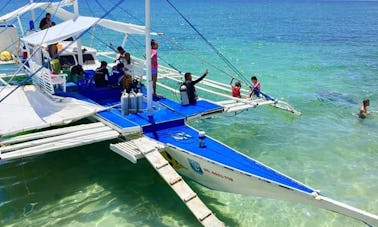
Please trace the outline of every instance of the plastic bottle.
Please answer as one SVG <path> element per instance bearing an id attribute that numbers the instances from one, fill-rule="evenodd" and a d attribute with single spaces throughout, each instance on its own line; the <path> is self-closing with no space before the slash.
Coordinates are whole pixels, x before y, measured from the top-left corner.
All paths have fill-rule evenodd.
<path id="1" fill-rule="evenodd" d="M 200 148 L 204 148 L 206 146 L 205 144 L 205 140 L 206 136 L 205 131 L 199 131 L 199 137 L 198 135 L 199 142 L 199 146 Z"/>

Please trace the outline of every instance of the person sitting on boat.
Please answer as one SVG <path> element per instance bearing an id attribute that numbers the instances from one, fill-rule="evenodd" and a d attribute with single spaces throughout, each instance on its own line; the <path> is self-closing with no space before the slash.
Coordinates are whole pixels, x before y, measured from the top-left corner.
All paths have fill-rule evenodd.
<path id="1" fill-rule="evenodd" d="M 119 54 L 118 58 L 115 61 L 115 62 L 118 61 L 122 63 L 126 66 L 131 64 L 131 58 L 130 53 L 126 52 L 122 46 L 118 46 L 117 49 L 117 51 Z"/>
<path id="2" fill-rule="evenodd" d="M 70 74 L 70 80 L 76 83 L 79 81 L 84 79 L 84 75 L 85 73 L 83 68 L 82 65 L 78 64 L 76 65 L 71 67 Z"/>
<path id="3" fill-rule="evenodd" d="M 182 84 L 186 86 L 189 102 L 189 104 L 195 104 L 198 98 L 198 96 L 196 92 L 195 85 L 196 84 L 205 78 L 208 74 L 208 70 L 206 69 L 205 73 L 200 77 L 197 79 L 193 81 L 192 80 L 192 74 L 189 72 L 185 73 L 184 77 L 185 81 Z"/>
<path id="4" fill-rule="evenodd" d="M 236 81 L 234 85 L 233 84 L 233 80 L 236 78 L 232 78 L 230 82 L 232 94 L 233 97 L 241 98 L 241 92 L 240 94 L 241 85 L 240 81 Z"/>
<path id="5" fill-rule="evenodd" d="M 55 58 L 58 56 L 56 56 L 58 52 L 58 46 L 57 48 L 58 43 L 52 43 L 54 44 L 50 44 L 47 46 L 47 50 L 50 56 L 50 58 Z M 55 26 L 56 24 L 55 22 L 51 22 L 51 26 Z"/>
<path id="6" fill-rule="evenodd" d="M 51 26 L 52 24 L 51 19 L 51 15 L 50 13 L 46 13 L 45 17 L 40 21 L 39 28 L 42 30 L 47 28 Z"/>
<path id="7" fill-rule="evenodd" d="M 126 71 L 125 74 L 120 81 L 120 83 L 122 87 L 123 90 L 126 90 L 127 93 L 130 93 L 133 88 L 133 79 L 131 75 Z"/>
<path id="8" fill-rule="evenodd" d="M 367 110 L 367 106 L 371 105 L 370 104 L 370 100 L 369 99 L 365 99 L 364 101 L 363 99 L 363 104 L 360 109 L 359 116 L 362 119 L 366 118 L 368 114 L 370 114 Z"/>
<path id="9" fill-rule="evenodd" d="M 254 94 L 255 95 L 258 97 L 259 97 L 261 88 L 260 82 L 258 80 L 256 76 L 252 76 L 251 78 L 252 86 L 250 87 L 252 91 L 251 92 L 249 96 L 249 98 L 253 99 Z"/>
<path id="10" fill-rule="evenodd" d="M 121 62 L 120 62 L 112 68 L 112 76 L 111 74 L 108 81 L 110 85 L 112 85 L 116 86 L 120 85 L 120 80 L 121 82 L 122 78 L 125 74 L 124 68 L 124 64 Z"/>
<path id="11" fill-rule="evenodd" d="M 103 61 L 101 61 L 101 63 L 100 67 L 96 69 L 94 76 L 94 79 L 96 86 L 106 86 L 108 84 L 109 72 L 107 68 L 107 62 Z"/>

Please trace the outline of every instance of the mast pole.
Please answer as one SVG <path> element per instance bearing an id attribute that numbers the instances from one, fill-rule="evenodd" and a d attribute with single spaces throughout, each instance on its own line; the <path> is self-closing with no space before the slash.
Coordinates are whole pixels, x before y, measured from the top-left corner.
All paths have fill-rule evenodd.
<path id="1" fill-rule="evenodd" d="M 152 84 L 151 63 L 151 47 L 150 26 L 150 0 L 145 0 L 145 36 L 146 56 L 146 66 L 147 86 L 147 112 L 148 116 L 152 116 Z"/>
<path id="2" fill-rule="evenodd" d="M 77 47 L 78 58 L 77 61 L 78 59 L 78 64 L 83 65 L 83 57 L 82 50 L 81 39 L 77 39 L 76 41 Z M 79 11 L 78 0 L 74 0 L 73 3 L 74 12 L 75 18 L 79 17 Z"/>

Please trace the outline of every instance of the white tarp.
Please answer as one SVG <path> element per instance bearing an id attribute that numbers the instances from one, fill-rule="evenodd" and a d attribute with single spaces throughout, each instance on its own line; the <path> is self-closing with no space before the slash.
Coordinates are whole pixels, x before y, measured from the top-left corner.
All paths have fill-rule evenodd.
<path id="1" fill-rule="evenodd" d="M 8 21 L 17 18 L 17 17 L 22 15 L 27 12 L 28 12 L 37 8 L 45 8 L 47 7 L 49 3 L 31 3 L 9 13 L 0 17 L 0 22 L 3 23 L 7 22 Z"/>
<path id="2" fill-rule="evenodd" d="M 24 87 L 19 88 L 13 93 L 0 103 L 0 135 L 8 135 L 25 131 L 44 128 L 56 125 L 64 125 L 84 118 L 94 114 L 103 108 L 102 106 L 92 104 L 72 98 L 62 98 L 62 101 L 58 102 L 54 101 L 42 93 L 33 85 L 29 85 Z M 8 87 L 0 93 L 0 99 L 10 92 L 15 87 Z"/>
<path id="3" fill-rule="evenodd" d="M 78 36 L 87 29 L 88 29 L 96 25 L 99 25 L 115 31 L 131 34 L 144 34 L 144 26 L 140 26 L 132 24 L 115 21 L 93 17 L 80 16 L 75 19 L 72 19 L 56 25 L 47 29 L 34 33 L 21 39 L 25 42 L 34 45 L 50 44 L 59 42 L 70 37 Z"/>
<path id="4" fill-rule="evenodd" d="M 0 17 L 0 23 L 5 23 L 18 17 L 21 16 L 26 13 L 33 10 L 38 9 L 38 8 L 51 13 L 53 14 L 56 10 L 57 11 L 56 15 L 60 18 L 63 19 L 72 18 L 71 16 L 64 12 L 68 12 L 66 11 L 60 11 L 60 7 L 63 7 L 68 5 L 72 5 L 72 1 L 68 0 L 65 1 L 57 2 L 52 3 L 48 2 L 30 3 L 7 14 Z"/>
<path id="5" fill-rule="evenodd" d="M 47 29 L 37 32 L 31 34 L 21 39 L 25 42 L 33 45 L 37 45 L 57 43 L 65 39 L 78 35 L 95 24 L 98 20 L 97 18 L 89 17 L 84 17 L 82 16 L 75 19 L 76 20 L 72 19 L 51 27 Z"/>
<path id="6" fill-rule="evenodd" d="M 143 26 L 127 23 L 120 22 L 118 21 L 114 21 L 106 19 L 104 19 L 99 22 L 99 25 L 109 29 L 123 33 L 132 34 L 137 34 L 144 35 L 145 33 L 145 27 Z"/>

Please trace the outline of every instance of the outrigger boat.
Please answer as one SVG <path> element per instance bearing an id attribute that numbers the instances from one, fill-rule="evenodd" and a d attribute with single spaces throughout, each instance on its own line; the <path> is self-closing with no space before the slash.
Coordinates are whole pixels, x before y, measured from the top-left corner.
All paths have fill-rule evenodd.
<path id="1" fill-rule="evenodd" d="M 32 81 L 31 85 L 12 85 L 10 80 L 1 80 L 0 95 L 0 160 L 11 160 L 118 138 L 121 142 L 109 145 L 111 149 L 134 163 L 141 158 L 146 158 L 180 197 L 204 226 L 224 226 L 223 222 L 219 221 L 175 171 L 211 189 L 234 193 L 294 201 L 326 209 L 357 219 L 371 226 L 378 226 L 378 216 L 334 200 L 327 197 L 318 191 L 263 164 L 208 136 L 204 137 L 203 133 L 187 125 L 188 121 L 226 113 L 232 113 L 264 105 L 269 105 L 298 114 L 300 113 L 286 103 L 266 95 L 253 100 L 230 98 L 229 85 L 206 79 L 196 88 L 224 100 L 199 99 L 196 104 L 187 106 L 165 97 L 155 102 L 152 98 L 151 72 L 149 68 L 151 59 L 142 60 L 132 56 L 133 74 L 139 77 L 140 81 L 148 85 L 140 87 L 139 94 L 142 93 L 142 98 L 136 99 L 127 98 L 128 102 L 137 101 L 134 107 L 125 106 L 125 100 L 119 87 L 97 88 L 93 83 L 93 70 L 98 64 L 96 50 L 86 48 L 91 57 L 83 58 L 81 38 L 89 29 L 99 26 L 123 33 L 126 37 L 130 35 L 145 35 L 146 56 L 150 56 L 150 38 L 149 0 L 146 0 L 146 24 L 143 26 L 105 19 L 106 14 L 102 17 L 86 17 L 78 15 L 78 1 L 65 1 L 54 3 L 31 3 L 0 18 L 0 22 L 7 24 L 27 12 L 39 8 L 55 14 L 55 16 L 61 18 L 63 22 L 45 30 L 24 34 L 20 39 L 26 49 L 28 58 L 21 61 L 16 51 L 13 56 Z M 48 45 L 65 40 L 73 36 L 73 41 L 64 44 L 59 54 L 63 58 L 71 57 L 73 61 L 70 66 L 81 64 L 86 70 L 86 76 L 80 81 L 70 81 L 70 75 L 60 72 L 54 73 L 49 66 L 50 59 L 44 49 Z M 181 82 L 182 75 L 175 70 L 159 65 L 159 76 L 170 81 Z M 85 124 L 71 124 L 82 118 L 89 118 L 96 122 Z M 159 83 L 160 87 L 178 93 L 178 89 Z M 62 7 L 74 4 L 74 14 Z M 130 135 L 138 135 L 136 139 L 128 139 Z M 125 107 L 130 113 L 125 115 Z M 120 0 L 115 6 L 124 2 Z"/>

